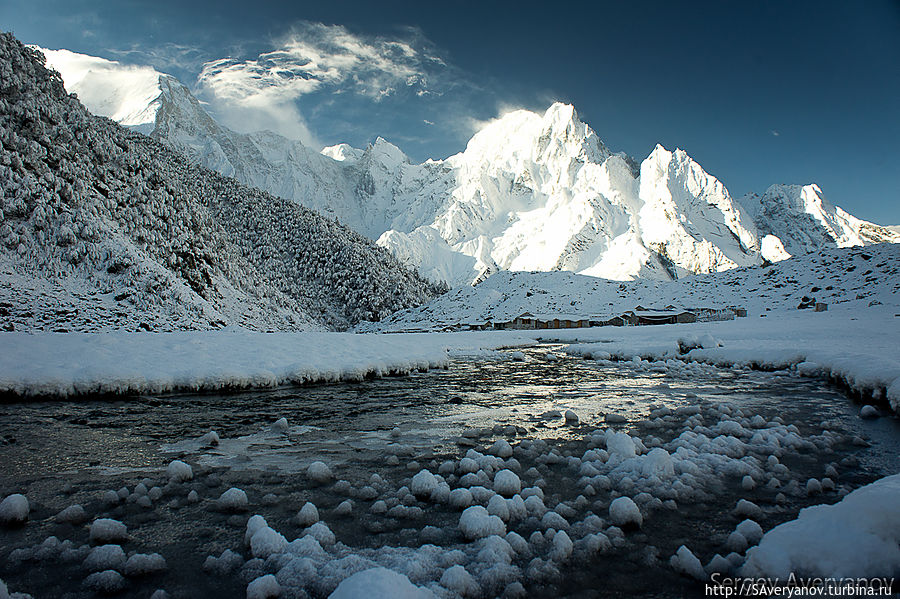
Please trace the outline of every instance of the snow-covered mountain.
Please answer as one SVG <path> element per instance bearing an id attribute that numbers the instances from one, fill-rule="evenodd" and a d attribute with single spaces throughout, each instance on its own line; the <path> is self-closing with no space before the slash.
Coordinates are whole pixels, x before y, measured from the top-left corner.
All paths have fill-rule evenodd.
<path id="1" fill-rule="evenodd" d="M 569 105 L 555 103 L 543 114 L 520 110 L 506 114 L 478 132 L 460 155 L 414 165 L 399 148 L 380 138 L 363 150 L 342 144 L 317 151 L 270 132 L 239 134 L 217 124 L 185 86 L 170 77 L 158 74 L 158 93 L 147 106 L 156 118 L 152 136 L 208 168 L 332 216 L 386 248 L 426 276 L 456 284 L 476 282 L 497 271 L 569 271 L 620 280 L 648 277 L 665 279 L 775 261 L 821 248 L 900 240 L 897 232 L 855 218 L 824 200 L 817 186 L 772 186 L 762 197 L 751 195 L 738 202 L 723 184 L 683 152 L 657 146 L 642 163 L 611 151 Z M 71 66 L 90 61 L 60 60 L 50 53 L 50 63 L 79 85 L 102 78 L 108 65 L 89 78 Z M 98 101 L 91 109 L 115 118 L 108 105 Z M 132 103 L 117 99 L 112 106 Z"/>
<path id="2" fill-rule="evenodd" d="M 817 185 L 773 185 L 761 196 L 750 194 L 741 200 L 752 216 L 760 232 L 777 236 L 783 244 L 786 251 L 793 255 L 811 252 L 826 246 L 846 247 L 886 242 L 898 242 L 897 231 L 860 220 L 830 203 Z"/>
<path id="3" fill-rule="evenodd" d="M 260 330 L 345 328 L 361 320 L 383 318 L 395 310 L 421 303 L 440 291 L 362 236 L 295 203 L 240 184 L 195 164 L 151 138 L 91 114 L 64 89 L 62 81 L 44 67 L 42 55 L 21 45 L 10 34 L 1 34 L 0 43 L 0 323 L 3 328 L 89 330 L 114 328 L 157 330 L 220 328 L 230 323 Z M 167 106 L 160 99 L 157 112 Z"/>

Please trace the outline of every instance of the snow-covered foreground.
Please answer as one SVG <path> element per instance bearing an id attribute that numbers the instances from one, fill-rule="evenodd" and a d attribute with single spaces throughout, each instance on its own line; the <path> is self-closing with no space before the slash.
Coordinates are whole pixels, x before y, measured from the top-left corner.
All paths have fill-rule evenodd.
<path id="1" fill-rule="evenodd" d="M 103 393 L 119 394 L 156 393 L 178 390 L 211 391 L 228 389 L 349 380 L 448 366 L 448 351 L 462 352 L 531 345 L 535 342 L 518 334 L 469 333 L 410 335 L 362 335 L 312 332 L 290 333 L 262 333 L 240 330 L 162 333 L 130 333 L 118 331 L 102 333 L 0 333 L 0 392 L 21 396 L 67 396 Z"/>
<path id="2" fill-rule="evenodd" d="M 825 560 L 799 556 L 831 529 L 833 544 L 854 542 L 854 555 L 872 555 L 873 547 L 897 546 L 894 482 L 866 483 L 898 470 L 896 428 L 890 418 L 865 421 L 839 392 L 792 372 L 766 372 L 677 360 L 610 362 L 560 355 L 557 348 L 536 347 L 451 362 L 450 368 L 402 377 L 298 389 L 286 398 L 281 390 L 223 396 L 137 398 L 129 402 L 52 402 L 3 407 L 3 422 L 13 425 L 18 441 L 0 446 L 0 456 L 8 465 L 1 474 L 0 574 L 14 590 L 53 596 L 91 597 L 103 592 L 164 597 L 355 597 L 363 587 L 369 597 L 484 597 L 565 596 L 593 589 L 601 596 L 654 593 L 672 597 L 700 591 L 693 579 L 722 575 L 782 576 L 785 565 L 800 577 L 825 572 L 888 577 L 900 570 L 900 562 L 891 552 L 879 552 L 879 561 L 844 560 L 840 571 Z M 796 525 L 790 523 L 802 507 L 841 500 L 832 511 L 804 512 Z M 808 523 L 825 518 L 831 528 Z M 101 468 L 109 462 L 132 467 Z"/>

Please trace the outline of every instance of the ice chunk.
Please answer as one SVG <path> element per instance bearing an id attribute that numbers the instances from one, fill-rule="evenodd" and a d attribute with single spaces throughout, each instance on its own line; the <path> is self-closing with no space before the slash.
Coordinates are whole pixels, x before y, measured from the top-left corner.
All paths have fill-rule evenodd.
<path id="1" fill-rule="evenodd" d="M 203 569 L 221 576 L 225 576 L 241 567 L 244 563 L 242 556 L 234 552 L 229 549 L 225 549 L 218 558 L 211 555 L 206 558 L 203 565 Z"/>
<path id="2" fill-rule="evenodd" d="M 159 573 L 167 569 L 167 565 L 165 559 L 159 553 L 143 554 L 138 553 L 129 557 L 124 566 L 124 574 L 129 577 Z"/>
<path id="3" fill-rule="evenodd" d="M 519 476 L 510 470 L 505 469 L 495 473 L 493 484 L 493 490 L 498 493 L 505 496 L 511 496 L 520 492 L 521 488 L 521 482 Z"/>
<path id="4" fill-rule="evenodd" d="M 242 511 L 247 509 L 249 503 L 247 495 L 243 490 L 235 487 L 232 487 L 221 494 L 217 503 L 219 508 L 228 511 Z"/>
<path id="5" fill-rule="evenodd" d="M 264 559 L 274 554 L 283 552 L 286 550 L 288 543 L 284 536 L 268 526 L 263 526 L 254 532 L 250 541 L 251 552 L 254 557 Z"/>
<path id="6" fill-rule="evenodd" d="M 489 448 L 488 453 L 494 456 L 504 459 L 511 457 L 513 454 L 512 446 L 504 439 L 499 439 Z"/>
<path id="7" fill-rule="evenodd" d="M 471 539 L 482 538 L 493 534 L 500 535 L 506 535 L 506 528 L 504 523 L 499 517 L 491 515 L 488 512 L 483 506 L 470 506 L 464 510 L 460 517 L 459 523 L 459 527 L 466 538 Z"/>
<path id="8" fill-rule="evenodd" d="M 329 483 L 333 477 L 332 472 L 328 465 L 321 461 L 313 461 L 307 469 L 307 477 L 313 482 L 322 485 Z"/>
<path id="9" fill-rule="evenodd" d="M 335 535 L 327 525 L 323 522 L 317 522 L 305 530 L 304 534 L 315 538 L 318 543 L 323 546 L 333 545 L 336 541 Z"/>
<path id="10" fill-rule="evenodd" d="M 734 511 L 735 515 L 753 519 L 761 518 L 762 512 L 761 508 L 754 503 L 745 499 L 740 499 L 737 504 Z"/>
<path id="11" fill-rule="evenodd" d="M 172 482 L 183 482 L 193 479 L 193 474 L 192 467 L 188 464 L 179 460 L 174 460 L 166 467 L 166 473 L 171 483 Z"/>
<path id="12" fill-rule="evenodd" d="M 415 586 L 406 576 L 385 568 L 380 567 L 361 571 L 343 580 L 331 594 L 328 599 L 359 599 L 363 597 L 367 599 L 436 599 L 436 595 L 430 590 Z"/>
<path id="13" fill-rule="evenodd" d="M 757 522 L 747 519 L 738 524 L 736 531 L 742 534 L 750 544 L 756 544 L 763 536 L 763 531 L 760 525 Z"/>
<path id="14" fill-rule="evenodd" d="M 610 550 L 612 547 L 612 543 L 606 535 L 600 532 L 591 534 L 584 538 L 583 545 L 589 553 L 601 553 Z"/>
<path id="15" fill-rule="evenodd" d="M 524 504 L 528 513 L 528 514 L 540 517 L 548 510 L 541 499 L 538 495 L 530 495 L 524 500 Z"/>
<path id="16" fill-rule="evenodd" d="M 458 509 L 463 509 L 469 507 L 473 502 L 473 495 L 469 489 L 455 489 L 450 493 L 449 500 L 450 505 Z"/>
<path id="17" fill-rule="evenodd" d="M 571 556 L 574 547 L 573 543 L 567 533 L 563 529 L 556 532 L 553 538 L 549 555 L 551 559 L 557 562 L 561 562 L 566 560 Z"/>
<path id="18" fill-rule="evenodd" d="M 555 511 L 549 510 L 543 516 L 541 520 L 541 525 L 545 530 L 553 528 L 557 530 L 569 528 L 569 523 L 564 517 Z"/>
<path id="19" fill-rule="evenodd" d="M 866 405 L 861 408 L 859 415 L 860 417 L 866 419 L 879 418 L 880 414 L 878 410 L 875 406 L 870 405 Z"/>
<path id="20" fill-rule="evenodd" d="M 699 580 L 706 580 L 706 573 L 699 559 L 685 546 L 681 545 L 675 554 L 670 559 L 670 565 L 677 571 L 683 573 Z"/>
<path id="21" fill-rule="evenodd" d="M 112 594 L 123 591 L 127 587 L 127 582 L 121 574 L 114 570 L 107 570 L 100 572 L 96 572 L 88 576 L 83 583 L 85 587 L 99 593 Z"/>
<path id="22" fill-rule="evenodd" d="M 641 471 L 644 476 L 649 478 L 654 476 L 662 478 L 667 477 L 671 477 L 675 474 L 673 461 L 668 451 L 662 448 L 654 448 L 643 458 L 642 462 Z"/>
<path id="23" fill-rule="evenodd" d="M 246 591 L 246 599 L 277 599 L 281 594 L 282 589 L 275 576 L 271 574 L 266 574 L 255 579 L 248 584 Z"/>
<path id="24" fill-rule="evenodd" d="M 109 543 L 119 541 L 124 541 L 128 539 L 127 529 L 126 525 L 119 521 L 107 518 L 95 519 L 90 528 L 90 540 L 94 543 Z"/>
<path id="25" fill-rule="evenodd" d="M 607 432 L 606 439 L 607 449 L 610 454 L 625 459 L 635 457 L 636 453 L 635 445 L 633 440 L 627 433 L 617 433 L 610 430 Z"/>
<path id="26" fill-rule="evenodd" d="M 319 513 L 317 507 L 311 502 L 306 502 L 298 513 L 296 518 L 299 525 L 303 527 L 308 527 L 319 521 Z"/>
<path id="27" fill-rule="evenodd" d="M 343 517 L 350 516 L 353 511 L 353 504 L 352 500 L 345 500 L 336 506 L 333 512 L 335 516 Z"/>
<path id="28" fill-rule="evenodd" d="M 459 465 L 459 470 L 460 474 L 476 473 L 479 469 L 478 463 L 473 459 L 469 457 L 465 457 L 460 460 Z"/>
<path id="29" fill-rule="evenodd" d="M 218 446 L 220 442 L 219 436 L 215 430 L 211 430 L 198 439 L 201 447 L 211 447 Z"/>
<path id="30" fill-rule="evenodd" d="M 98 546 L 93 548 L 85 559 L 82 565 L 86 569 L 91 572 L 122 569 L 126 563 L 126 556 L 124 551 L 121 546 L 113 544 L 107 544 Z"/>
<path id="31" fill-rule="evenodd" d="M 806 488 L 807 495 L 811 495 L 820 494 L 822 491 L 822 484 L 816 478 L 812 478 L 807 481 Z"/>
<path id="32" fill-rule="evenodd" d="M 503 499 L 500 495 L 493 495 L 488 502 L 487 509 L 489 514 L 497 516 L 506 523 L 510 518 L 510 509 L 507 500 Z"/>
<path id="33" fill-rule="evenodd" d="M 88 517 L 83 507 L 79 504 L 75 504 L 70 506 L 69 506 L 58 513 L 55 518 L 57 522 L 65 523 L 78 524 L 86 521 Z"/>
<path id="34" fill-rule="evenodd" d="M 435 475 L 426 469 L 421 469 L 412 479 L 410 486 L 411 493 L 420 499 L 428 497 L 437 489 L 439 481 Z"/>
<path id="35" fill-rule="evenodd" d="M 472 597 L 480 594 L 480 588 L 476 581 L 462 565 L 455 565 L 445 571 L 440 580 L 440 584 L 444 587 L 459 594 L 464 597 Z"/>
<path id="36" fill-rule="evenodd" d="M 609 507 L 610 520 L 618 527 L 633 526 L 640 527 L 642 524 L 642 516 L 638 507 L 632 499 L 625 496 L 616 498 L 612 501 Z"/>
<path id="37" fill-rule="evenodd" d="M 18 524 L 26 521 L 30 510 L 29 502 L 24 495 L 16 493 L 8 496 L 0 503 L 0 522 L 7 525 Z"/>

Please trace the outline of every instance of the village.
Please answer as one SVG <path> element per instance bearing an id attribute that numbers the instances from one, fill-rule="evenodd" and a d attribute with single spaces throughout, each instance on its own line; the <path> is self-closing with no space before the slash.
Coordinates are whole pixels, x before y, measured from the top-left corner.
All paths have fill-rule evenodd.
<path id="1" fill-rule="evenodd" d="M 721 321 L 747 316 L 747 310 L 742 307 L 730 306 L 723 308 L 677 308 L 671 304 L 661 309 L 640 307 L 620 313 L 603 315 L 597 314 L 588 315 L 567 313 L 537 313 L 525 312 L 509 320 L 481 321 L 464 322 L 449 326 L 444 330 L 521 330 L 582 328 L 608 326 L 636 326 Z"/>

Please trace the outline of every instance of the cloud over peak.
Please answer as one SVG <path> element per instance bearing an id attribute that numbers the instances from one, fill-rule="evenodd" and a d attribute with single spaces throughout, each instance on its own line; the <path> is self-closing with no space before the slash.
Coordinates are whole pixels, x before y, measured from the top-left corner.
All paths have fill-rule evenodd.
<path id="1" fill-rule="evenodd" d="M 377 102 L 398 94 L 423 95 L 433 93 L 428 87 L 431 74 L 446 67 L 445 63 L 431 51 L 425 38 L 411 29 L 405 39 L 357 35 L 341 25 L 301 22 L 293 27 L 289 33 L 275 42 L 276 49 L 248 59 L 225 58 L 204 63 L 198 78 L 198 89 L 230 126 L 245 130 L 247 114 L 252 110 L 254 127 L 263 126 L 307 142 L 313 141 L 305 124 L 296 122 L 299 117 L 296 101 L 304 96 L 318 92 L 356 96 Z"/>

